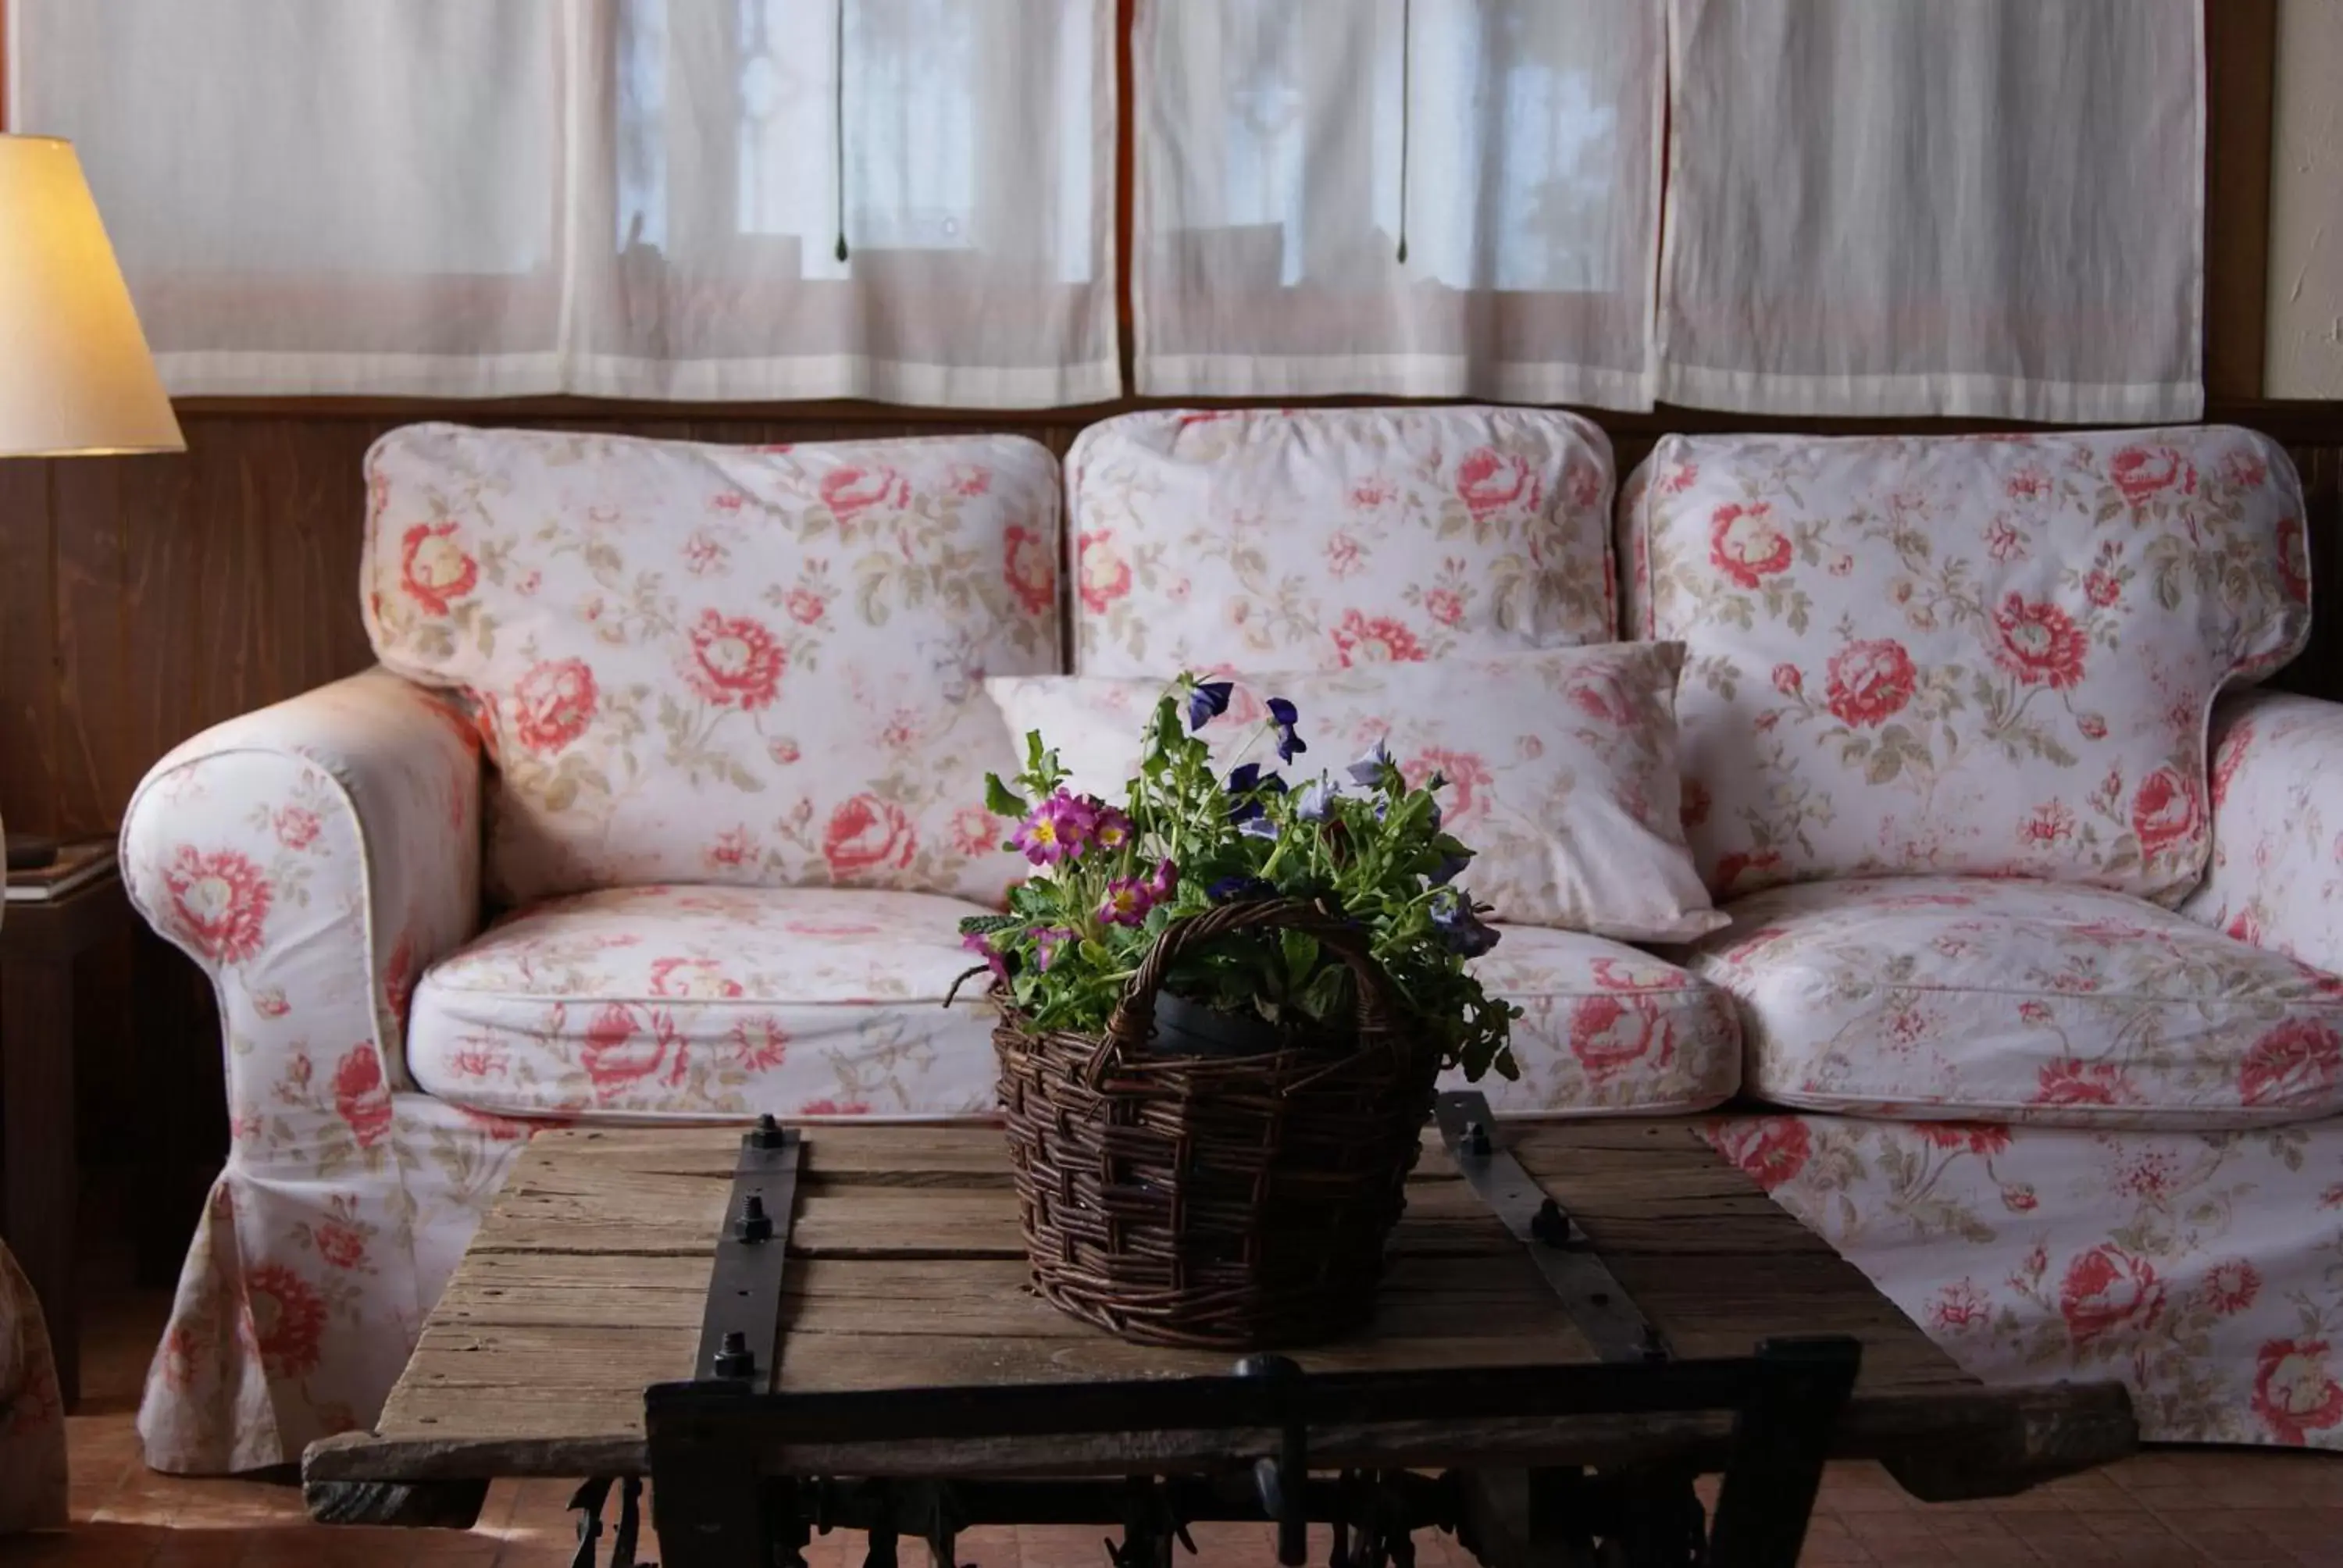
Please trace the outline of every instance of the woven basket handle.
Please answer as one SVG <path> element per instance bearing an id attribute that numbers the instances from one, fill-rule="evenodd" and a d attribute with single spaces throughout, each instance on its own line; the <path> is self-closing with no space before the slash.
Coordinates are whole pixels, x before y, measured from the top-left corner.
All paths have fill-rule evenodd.
<path id="1" fill-rule="evenodd" d="M 1171 968 L 1189 946 L 1238 930 L 1274 929 L 1298 930 L 1312 937 L 1348 966 L 1358 982 L 1357 1019 L 1363 1030 L 1380 1029 L 1393 1011 L 1387 974 L 1371 955 L 1367 935 L 1356 926 L 1302 899 L 1282 899 L 1224 904 L 1173 922 L 1163 930 L 1133 974 L 1085 1069 L 1085 1079 L 1093 1088 L 1103 1081 L 1108 1069 L 1127 1053 L 1142 1050 L 1153 1033 L 1155 999 Z"/>

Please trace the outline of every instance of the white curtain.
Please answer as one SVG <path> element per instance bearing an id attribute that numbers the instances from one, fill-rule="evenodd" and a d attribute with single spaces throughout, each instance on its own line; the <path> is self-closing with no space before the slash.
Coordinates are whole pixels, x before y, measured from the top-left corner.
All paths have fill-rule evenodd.
<path id="1" fill-rule="evenodd" d="M 1141 0 L 1133 44 L 1138 177 L 1131 242 L 1137 392 L 1149 395 L 1295 396 L 1363 392 L 1647 407 L 1664 55 L 1660 0 Z"/>
<path id="2" fill-rule="evenodd" d="M 2202 0 L 1670 0 L 1673 70 L 1668 211 L 1659 318 L 1661 398 L 1705 407 L 1793 415 L 1970 416 L 2094 423 L 2197 418 L 2201 413 L 2204 135 Z"/>
<path id="3" fill-rule="evenodd" d="M 177 394 L 506 396 L 552 392 L 684 400 L 869 397 L 923 405 L 1046 406 L 1112 397 L 1119 390 L 1112 256 L 1113 0 L 12 0 L 10 64 L 13 128 L 76 140 L 166 383 Z"/>

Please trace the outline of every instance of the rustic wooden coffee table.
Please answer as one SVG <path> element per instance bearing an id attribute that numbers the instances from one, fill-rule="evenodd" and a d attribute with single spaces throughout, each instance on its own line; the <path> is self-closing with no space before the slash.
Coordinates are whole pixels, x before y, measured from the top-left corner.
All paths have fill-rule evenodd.
<path id="1" fill-rule="evenodd" d="M 1614 1541 L 1612 1562 L 1793 1562 L 1824 1456 L 1875 1458 L 1923 1499 L 1998 1496 L 2128 1453 L 2137 1436 L 2126 1393 L 2115 1383 L 1991 1390 L 1964 1374 L 1884 1297 L 1680 1121 L 1598 1121 L 1497 1129 L 1492 1152 L 1443 1105 L 1447 1139 L 1430 1130 L 1373 1321 L 1360 1333 L 1234 1374 L 1232 1355 L 1131 1346 L 1063 1316 L 1029 1292 L 1004 1143 L 988 1128 L 815 1127 L 786 1141 L 699 1130 L 581 1129 L 540 1135 L 524 1154 L 437 1306 L 376 1429 L 313 1444 L 304 1464 L 312 1512 L 324 1520 L 466 1524 L 494 1476 L 618 1478 L 613 1561 L 633 1562 L 639 1479 L 649 1477 L 667 1564 L 790 1563 L 809 1527 L 868 1529 L 875 1564 L 908 1535 L 950 1563 L 957 1530 L 986 1523 L 1104 1523 L 1121 1528 L 1119 1563 L 1164 1564 L 1190 1519 L 1279 1516 L 1297 1548 L 1302 1518 L 1334 1522 L 1344 1563 L 1411 1563 L 1410 1530 L 1452 1527 L 1488 1563 L 1591 1563 L 1590 1536 Z M 749 1168 L 786 1245 L 739 1240 L 736 1173 Z M 779 1320 L 777 1358 L 750 1332 L 713 1377 L 726 1322 Z M 1693 1477 L 1726 1472 L 1706 1559 Z M 580 1493 L 598 1522 L 608 1479 Z"/>

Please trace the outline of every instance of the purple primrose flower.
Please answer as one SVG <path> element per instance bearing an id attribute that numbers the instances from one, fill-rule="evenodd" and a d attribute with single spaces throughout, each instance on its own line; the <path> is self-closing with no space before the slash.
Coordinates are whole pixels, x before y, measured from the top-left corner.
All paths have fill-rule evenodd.
<path id="1" fill-rule="evenodd" d="M 1105 896 L 1096 910 L 1096 918 L 1104 924 L 1137 927 L 1143 922 L 1155 901 L 1145 878 L 1127 878 L 1111 880 L 1108 885 Z"/>
<path id="2" fill-rule="evenodd" d="M 963 949 L 979 956 L 998 981 L 1006 984 L 1010 979 L 1010 973 L 1005 958 L 994 945 L 990 937 L 984 933 L 972 931 L 963 935 L 961 944 Z"/>
<path id="3" fill-rule="evenodd" d="M 1036 944 L 1037 965 L 1040 970 L 1048 971 L 1061 949 L 1076 941 L 1078 934 L 1069 928 L 1056 927 L 1033 928 L 1030 933 Z"/>
<path id="4" fill-rule="evenodd" d="M 1091 841 L 1097 816 L 1091 807 L 1061 789 L 1037 806 L 1019 826 L 1011 840 L 1012 847 L 1023 852 L 1029 862 L 1038 866 L 1060 863 L 1081 853 Z"/>

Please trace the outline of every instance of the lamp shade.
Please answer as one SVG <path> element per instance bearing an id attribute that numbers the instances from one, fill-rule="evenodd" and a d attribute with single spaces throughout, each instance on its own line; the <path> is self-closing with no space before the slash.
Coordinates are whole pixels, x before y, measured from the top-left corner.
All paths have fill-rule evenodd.
<path id="1" fill-rule="evenodd" d="M 72 144 L 55 138 L 0 135 L 0 457 L 184 450 L 184 440 L 156 372 Z"/>

